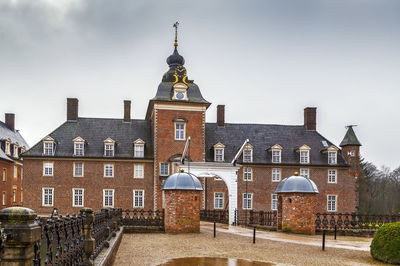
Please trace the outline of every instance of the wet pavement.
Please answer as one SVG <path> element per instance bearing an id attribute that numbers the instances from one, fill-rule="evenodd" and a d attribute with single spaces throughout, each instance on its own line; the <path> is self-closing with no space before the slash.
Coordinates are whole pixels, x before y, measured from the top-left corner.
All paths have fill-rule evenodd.
<path id="1" fill-rule="evenodd" d="M 231 258 L 208 257 L 189 257 L 185 258 L 180 258 L 172 259 L 165 263 L 159 265 L 170 266 L 179 266 L 183 265 L 188 266 L 196 266 L 200 265 L 205 266 L 269 266 L 274 264 L 263 262 L 257 261 L 253 261 L 241 259 Z"/>

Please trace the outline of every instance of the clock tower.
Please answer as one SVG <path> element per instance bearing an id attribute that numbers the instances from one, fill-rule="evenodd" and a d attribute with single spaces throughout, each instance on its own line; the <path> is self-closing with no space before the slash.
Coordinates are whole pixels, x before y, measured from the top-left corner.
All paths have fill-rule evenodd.
<path id="1" fill-rule="evenodd" d="M 177 171 L 177 165 L 184 149 L 187 138 L 191 136 L 190 150 L 190 154 L 187 154 L 187 160 L 195 162 L 205 162 L 205 113 L 210 103 L 203 98 L 199 88 L 193 81 L 188 79 L 186 68 L 184 66 L 185 60 L 178 52 L 177 29 L 178 23 L 175 24 L 175 41 L 173 54 L 167 58 L 167 62 L 169 69 L 163 76 L 155 97 L 150 100 L 146 115 L 146 120 L 151 120 L 152 131 L 154 162 L 154 208 L 159 210 L 163 208 L 163 199 L 161 187 L 164 180 L 171 174 Z"/>

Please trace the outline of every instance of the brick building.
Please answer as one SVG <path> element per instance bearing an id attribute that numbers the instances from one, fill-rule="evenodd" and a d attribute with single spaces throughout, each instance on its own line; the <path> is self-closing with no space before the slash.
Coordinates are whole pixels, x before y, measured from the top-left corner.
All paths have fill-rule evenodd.
<path id="1" fill-rule="evenodd" d="M 27 143 L 21 135 L 18 130 L 15 129 L 15 114 L 11 113 L 5 113 L 5 123 L 0 121 L 0 161 L 1 179 L 0 184 L 1 202 L 0 209 L 1 209 L 13 206 L 22 206 L 23 202 L 23 191 L 22 187 L 23 169 L 23 163 L 20 154 L 25 151 L 28 147 Z"/>
<path id="2" fill-rule="evenodd" d="M 131 101 L 124 101 L 124 117 L 120 119 L 88 118 L 78 117 L 78 99 L 67 99 L 67 120 L 23 155 L 25 164 L 25 178 L 23 182 L 26 198 L 24 205 L 39 212 L 50 212 L 54 206 L 62 212 L 75 212 L 83 206 L 94 208 L 111 207 L 157 209 L 163 208 L 162 181 L 180 168 L 189 170 L 188 164 L 181 164 L 180 160 L 187 140 L 190 135 L 190 151 L 187 155 L 191 171 L 201 178 L 205 190 L 202 196 L 202 207 L 209 209 L 236 209 L 270 210 L 276 208 L 276 196 L 273 192 L 278 182 L 297 171 L 302 175 L 311 178 L 317 185 L 320 192 L 318 196 L 318 211 L 352 212 L 356 207 L 356 179 L 358 175 L 359 149 L 361 145 L 350 127 L 341 145 L 342 149 L 332 143 L 316 131 L 316 108 L 309 107 L 304 109 L 304 123 L 300 125 L 281 125 L 225 123 L 224 105 L 217 106 L 217 123 L 206 123 L 206 111 L 211 104 L 203 98 L 199 88 L 187 75 L 183 57 L 178 53 L 176 40 L 174 52 L 167 60 L 169 69 L 163 76 L 155 97 L 150 100 L 145 119 L 131 119 Z"/>

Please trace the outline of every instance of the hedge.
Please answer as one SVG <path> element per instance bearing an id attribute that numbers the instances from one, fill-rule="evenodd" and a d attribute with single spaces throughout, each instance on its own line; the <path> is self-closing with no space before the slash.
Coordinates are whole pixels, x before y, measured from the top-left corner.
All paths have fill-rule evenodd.
<path id="1" fill-rule="evenodd" d="M 370 251 L 371 255 L 374 259 L 388 263 L 396 264 L 400 264 L 400 221 L 395 223 L 389 223 L 382 226 L 378 229 L 372 241 Z"/>

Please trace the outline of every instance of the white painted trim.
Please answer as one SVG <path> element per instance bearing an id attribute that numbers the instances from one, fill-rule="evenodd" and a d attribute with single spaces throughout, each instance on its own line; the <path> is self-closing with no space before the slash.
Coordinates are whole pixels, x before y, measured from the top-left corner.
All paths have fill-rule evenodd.
<path id="1" fill-rule="evenodd" d="M 144 208 L 145 196 L 145 190 L 141 189 L 134 189 L 133 192 L 133 208 L 142 208 L 142 209 Z M 141 191 L 142 193 L 142 206 L 135 206 L 135 192 L 137 191 Z"/>
<path id="2" fill-rule="evenodd" d="M 84 192 L 85 192 L 84 188 L 72 188 L 72 206 L 75 207 L 84 207 Z M 82 205 L 76 205 L 75 202 L 75 190 L 82 190 Z"/>
<path id="3" fill-rule="evenodd" d="M 138 163 L 139 164 L 134 164 L 134 178 L 137 179 L 144 179 L 144 174 L 145 168 L 144 164 Z M 142 174 L 141 176 L 137 176 L 137 168 L 140 164 L 142 167 Z"/>
<path id="4" fill-rule="evenodd" d="M 206 111 L 206 107 L 204 106 L 193 106 L 176 104 L 172 104 L 168 105 L 169 104 L 164 104 L 156 103 L 158 104 L 154 104 L 154 109 L 161 110 L 168 110 L 187 111 Z"/>
<path id="5" fill-rule="evenodd" d="M 337 212 L 337 211 L 338 195 L 336 194 L 327 194 L 327 204 L 326 206 L 327 212 Z M 330 196 L 335 196 L 335 210 L 328 210 L 329 195 Z"/>
<path id="6" fill-rule="evenodd" d="M 103 189 L 103 207 L 105 208 L 109 207 L 113 208 L 114 207 L 115 199 L 115 189 L 107 189 Z M 108 191 L 112 191 L 112 204 L 113 202 L 112 206 L 105 206 L 105 192 L 106 190 Z"/>
<path id="7" fill-rule="evenodd" d="M 55 206 L 54 205 L 54 188 L 46 187 L 42 187 L 42 206 L 47 207 Z M 45 204 L 45 189 L 50 189 L 52 192 L 52 204 Z"/>

